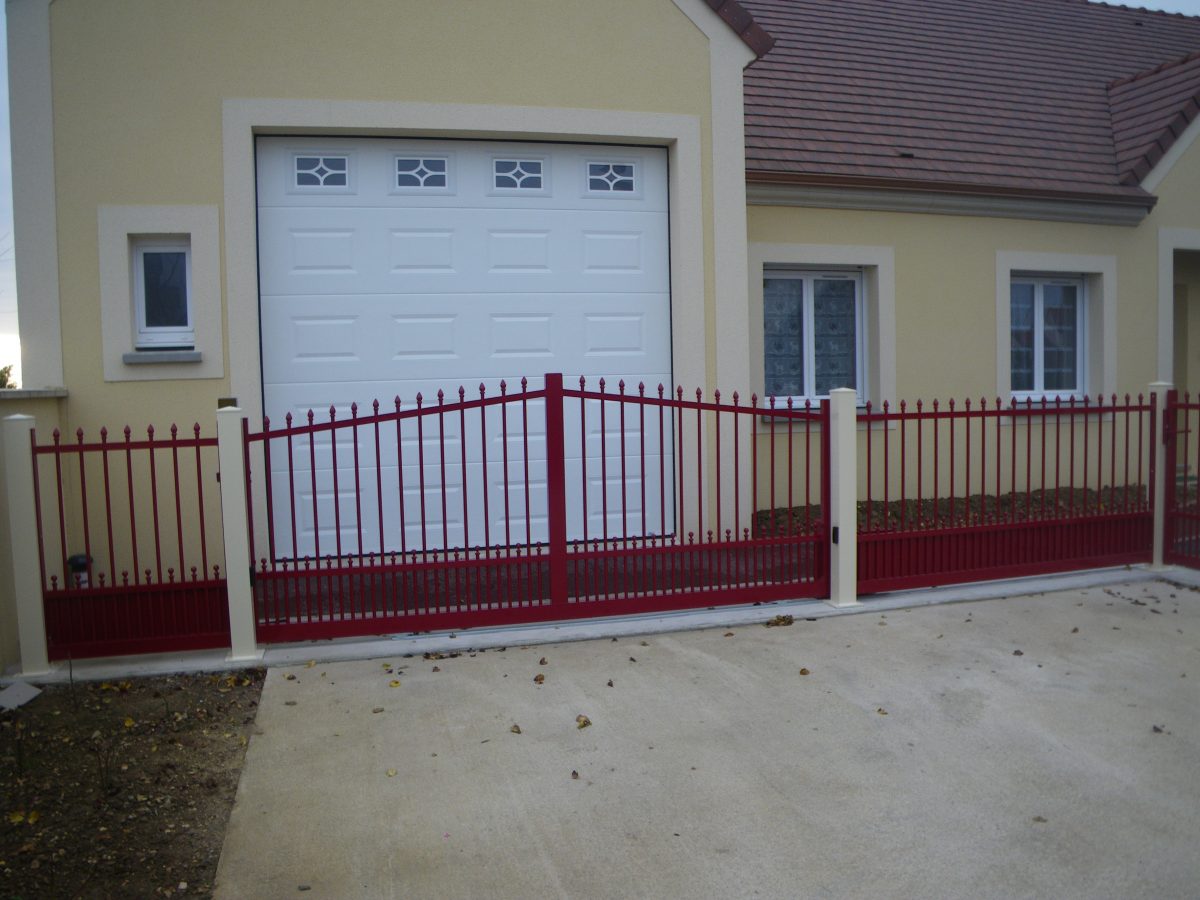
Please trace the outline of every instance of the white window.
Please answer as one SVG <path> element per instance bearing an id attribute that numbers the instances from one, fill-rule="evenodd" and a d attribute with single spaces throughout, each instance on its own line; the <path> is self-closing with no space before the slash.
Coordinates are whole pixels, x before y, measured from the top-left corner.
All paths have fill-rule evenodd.
<path id="1" fill-rule="evenodd" d="M 765 395 L 780 398 L 815 399 L 827 396 L 832 389 L 847 387 L 858 391 L 861 400 L 864 383 L 864 329 L 863 280 L 861 271 L 768 270 L 763 277 L 764 361 Z"/>
<path id="2" fill-rule="evenodd" d="M 139 239 L 133 242 L 133 288 L 136 324 L 136 348 L 141 349 L 192 349 L 195 345 L 195 329 L 192 308 L 191 285 L 191 243 L 185 239 Z"/>
<path id="3" fill-rule="evenodd" d="M 1085 287 L 1083 277 L 1046 276 L 1014 274 L 1010 282 L 1010 322 L 1011 390 L 1015 396 L 1082 396 L 1086 382 L 1085 363 Z"/>

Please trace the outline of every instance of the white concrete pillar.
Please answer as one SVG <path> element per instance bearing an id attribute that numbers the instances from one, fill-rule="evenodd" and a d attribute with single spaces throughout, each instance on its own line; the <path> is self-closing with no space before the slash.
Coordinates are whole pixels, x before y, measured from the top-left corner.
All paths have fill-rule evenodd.
<path id="1" fill-rule="evenodd" d="M 236 406 L 217 409 L 218 459 L 220 474 L 221 509 L 225 556 L 231 643 L 230 661 L 242 661 L 262 658 L 263 650 L 257 645 L 253 593 L 250 578 L 251 565 L 245 482 L 245 450 L 243 438 L 243 411 Z"/>
<path id="2" fill-rule="evenodd" d="M 1158 412 L 1158 424 L 1155 432 L 1152 436 L 1153 446 L 1151 450 L 1155 463 L 1155 468 L 1157 475 L 1151 500 L 1153 512 L 1153 536 L 1151 568 L 1164 568 L 1165 520 L 1165 510 L 1167 491 L 1174 488 L 1176 473 L 1167 471 L 1165 434 L 1167 434 L 1168 420 L 1166 405 L 1167 395 L 1173 386 L 1170 382 L 1156 381 L 1149 384 L 1149 391 L 1156 396 Z"/>
<path id="3" fill-rule="evenodd" d="M 840 387 L 830 392 L 830 439 L 829 443 L 830 493 L 828 500 L 832 533 L 829 604 L 838 608 L 858 605 L 857 589 L 857 396 L 854 390 Z"/>
<path id="4" fill-rule="evenodd" d="M 15 600 L 22 674 L 29 677 L 50 672 L 47 645 L 36 519 L 36 511 L 32 477 L 34 462 L 30 435 L 36 425 L 36 418 L 26 415 L 13 415 L 4 419 L 3 436 L 4 470 L 12 558 L 11 573 L 12 584 L 6 586 Z"/>

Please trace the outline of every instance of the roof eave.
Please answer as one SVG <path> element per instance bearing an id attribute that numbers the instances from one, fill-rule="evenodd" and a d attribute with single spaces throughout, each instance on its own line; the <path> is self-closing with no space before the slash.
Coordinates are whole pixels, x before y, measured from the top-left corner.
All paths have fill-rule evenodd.
<path id="1" fill-rule="evenodd" d="M 751 13 L 736 0 L 706 0 L 708 5 L 740 38 L 755 54 L 756 58 L 762 59 L 775 45 L 775 39 L 755 21 Z"/>
<path id="2" fill-rule="evenodd" d="M 877 178 L 845 178 L 773 172 L 747 171 L 747 200 L 752 205 L 775 205 L 1029 219 L 1134 226 L 1143 221 L 1157 202 L 1157 198 L 1138 188 L 1105 194 L 951 183 L 935 183 Z"/>

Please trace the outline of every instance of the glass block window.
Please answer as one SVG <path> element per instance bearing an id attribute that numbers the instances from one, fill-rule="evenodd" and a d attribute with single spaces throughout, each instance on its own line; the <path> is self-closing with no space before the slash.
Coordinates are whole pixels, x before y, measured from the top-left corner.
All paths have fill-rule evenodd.
<path id="1" fill-rule="evenodd" d="M 765 395 L 780 398 L 814 399 L 827 396 L 833 388 L 847 387 L 858 390 L 863 383 L 862 359 L 863 321 L 862 277 L 859 272 L 768 272 L 764 280 L 764 359 Z"/>
<path id="2" fill-rule="evenodd" d="M 1082 393 L 1083 379 L 1084 290 L 1082 279 L 1022 277 L 1012 278 L 1010 289 L 1011 390 L 1015 393 L 1067 396 Z"/>
<path id="3" fill-rule="evenodd" d="M 494 161 L 494 186 L 498 189 L 539 190 L 543 189 L 543 162 L 539 160 L 507 160 L 499 159 Z"/>
<path id="4" fill-rule="evenodd" d="M 396 188 L 445 188 L 448 184 L 448 160 L 444 158 L 396 158 Z"/>
<path id="5" fill-rule="evenodd" d="M 140 348 L 192 348 L 194 344 L 194 324 L 192 316 L 190 265 L 190 244 L 189 240 L 145 239 L 135 241 L 133 247 L 133 285 L 137 327 L 136 346 Z"/>
<path id="6" fill-rule="evenodd" d="M 348 158 L 344 156 L 297 156 L 294 161 L 295 169 L 295 183 L 297 187 L 348 187 Z"/>
<path id="7" fill-rule="evenodd" d="M 631 163 L 606 163 L 588 162 L 588 189 L 593 192 L 616 193 L 632 193 L 636 190 L 635 181 L 635 166 Z"/>

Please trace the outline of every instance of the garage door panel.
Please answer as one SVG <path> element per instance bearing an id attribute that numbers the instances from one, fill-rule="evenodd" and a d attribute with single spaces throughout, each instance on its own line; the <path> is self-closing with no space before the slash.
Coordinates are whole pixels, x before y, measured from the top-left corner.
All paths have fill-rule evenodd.
<path id="1" fill-rule="evenodd" d="M 259 258 L 264 407 L 279 426 L 288 411 L 302 425 L 311 407 L 316 422 L 348 420 L 355 402 L 360 420 L 370 415 L 376 398 L 381 412 L 415 409 L 418 393 L 429 413 L 421 418 L 344 430 L 299 441 L 270 460 L 279 484 L 295 483 L 307 491 L 294 552 L 302 555 L 341 537 L 344 547 L 356 548 L 361 514 L 364 552 L 481 544 L 485 532 L 495 544 L 506 529 L 515 543 L 546 538 L 546 446 L 543 402 L 519 400 L 522 375 L 536 391 L 546 371 L 562 371 L 572 387 L 583 374 L 592 390 L 603 376 L 613 397 L 623 377 L 631 395 L 643 381 L 648 395 L 671 383 L 666 153 L 648 148 L 423 140 L 266 138 L 259 141 Z M 670 530 L 656 498 L 673 498 L 674 422 L 627 408 L 623 429 L 611 403 L 601 432 L 598 402 L 566 404 L 569 535 L 597 534 Z M 498 396 L 502 379 L 514 401 L 501 406 L 438 414 L 437 390 L 453 405 L 463 385 L 466 399 Z M 495 161 L 508 160 L 540 175 L 536 190 L 497 187 Z M 315 159 L 335 173 L 332 188 L 296 181 L 300 155 L 312 172 Z M 291 516 L 289 496 L 273 499 L 276 516 Z M 419 534 L 421 499 L 425 502 L 426 535 Z M 356 452 L 360 471 L 359 494 L 354 489 Z"/>
<path id="2" fill-rule="evenodd" d="M 383 386 L 407 384 L 405 391 L 455 388 L 460 384 L 476 386 L 481 380 L 518 377 L 562 369 L 574 375 L 625 377 L 630 382 L 664 374 L 662 346 L 669 346 L 670 316 L 668 295 L 612 294 L 574 297 L 472 294 L 447 297 L 424 295 L 321 297 L 306 295 L 273 297 L 261 316 L 264 341 L 263 378 L 268 385 L 362 382 Z M 387 386 L 384 396 L 393 397 L 399 390 Z M 419 371 L 420 379 L 403 377 Z"/>
<path id="3" fill-rule="evenodd" d="M 659 213 L 604 211 L 583 215 L 577 210 L 487 210 L 465 209 L 417 210 L 366 208 L 316 208 L 263 210 L 260 220 L 260 286 L 263 296 L 344 293 L 458 293 L 474 291 L 581 293 L 592 292 L 667 292 L 667 232 Z"/>
<path id="4" fill-rule="evenodd" d="M 664 213 L 667 209 L 667 169 L 665 153 L 661 149 L 623 146 L 533 144 L 516 142 L 490 143 L 458 141 L 340 138 L 304 139 L 273 137 L 259 139 L 258 172 L 261 208 L 309 206 L 317 196 L 325 207 L 373 205 L 410 206 L 415 204 L 430 208 L 455 207 L 467 202 L 486 208 L 572 208 L 587 204 L 612 209 L 640 209 Z M 325 190 L 295 186 L 295 156 L 328 155 L 347 158 L 348 185 Z M 492 162 L 499 159 L 537 159 L 543 164 L 543 188 L 538 191 L 519 192 L 496 190 Z M 440 160 L 446 175 L 441 184 L 422 188 L 397 186 L 397 159 Z M 631 166 L 632 186 L 623 180 L 619 190 L 595 191 L 589 175 L 590 164 Z"/>

